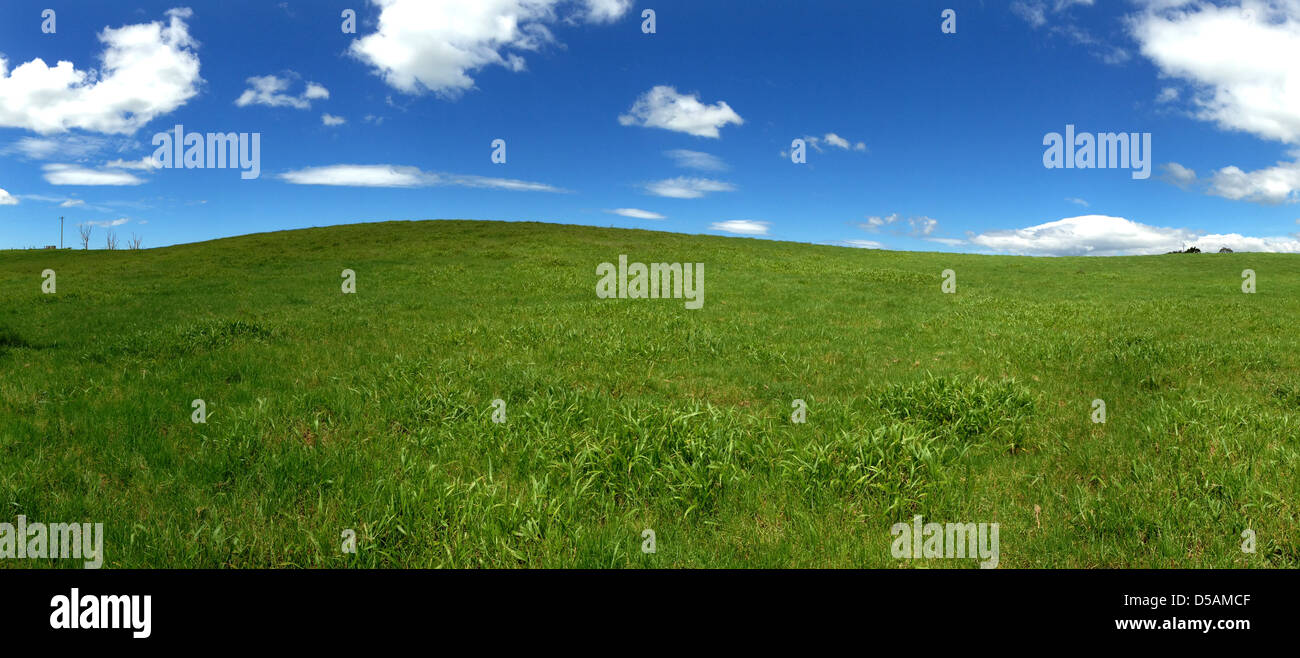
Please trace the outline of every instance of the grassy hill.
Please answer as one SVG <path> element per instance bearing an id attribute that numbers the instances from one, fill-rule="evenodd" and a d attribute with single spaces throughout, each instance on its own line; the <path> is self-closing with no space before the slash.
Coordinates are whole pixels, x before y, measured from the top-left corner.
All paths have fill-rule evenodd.
<path id="1" fill-rule="evenodd" d="M 377 223 L 263 234 L 143 251 L 2 251 L 0 262 L 0 520 L 105 523 L 105 567 L 468 566 L 599 567 L 975 567 L 972 560 L 897 560 L 890 555 L 890 526 L 920 513 L 927 522 L 1000 523 L 1000 567 L 1300 567 L 1300 338 L 1300 257 L 1268 253 L 1053 259 L 872 251 L 768 241 L 531 223 L 440 221 Z M 632 261 L 705 263 L 705 304 L 687 311 L 681 300 L 597 299 L 596 266 L 624 254 Z M 0 560 L 0 566 L 81 566 L 71 561 Z M 1248 267 L 1258 274 L 1258 293 L 1242 294 L 1240 276 Z M 942 294 L 940 272 L 956 271 L 957 293 Z M 356 271 L 357 294 L 341 293 L 343 269 Z M 807 401 L 807 423 L 790 422 L 794 399 Z M 46 267 L 57 272 L 56 294 L 39 290 Z M 355 530 L 358 553 L 341 553 L 340 535 Z M 1093 399 L 1106 402 L 1107 423 L 1091 423 Z M 657 553 L 641 552 L 643 529 L 656 531 Z M 206 402 L 207 424 L 191 422 L 195 398 Z M 1240 550 L 1245 528 L 1257 532 L 1256 553 Z M 506 423 L 491 422 L 497 398 L 506 401 Z"/>

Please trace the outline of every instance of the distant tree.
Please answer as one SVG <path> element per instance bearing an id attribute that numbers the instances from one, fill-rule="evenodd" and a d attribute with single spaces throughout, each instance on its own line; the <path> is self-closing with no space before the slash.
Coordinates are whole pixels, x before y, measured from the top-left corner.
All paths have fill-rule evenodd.
<path id="1" fill-rule="evenodd" d="M 141 249 L 142 243 L 142 237 L 132 233 L 132 236 L 128 244 L 128 248 L 132 250 L 137 250 Z"/>
<path id="2" fill-rule="evenodd" d="M 118 245 L 117 237 L 114 231 L 108 230 L 106 238 L 106 249 L 111 250 L 116 250 Z"/>
<path id="3" fill-rule="evenodd" d="M 93 227 L 89 224 L 83 224 L 78 227 L 78 230 L 83 248 L 88 250 L 91 233 Z"/>
<path id="4" fill-rule="evenodd" d="M 1226 247 L 1221 247 L 1221 248 L 1218 253 L 1233 253 L 1233 250 L 1225 246 Z"/>

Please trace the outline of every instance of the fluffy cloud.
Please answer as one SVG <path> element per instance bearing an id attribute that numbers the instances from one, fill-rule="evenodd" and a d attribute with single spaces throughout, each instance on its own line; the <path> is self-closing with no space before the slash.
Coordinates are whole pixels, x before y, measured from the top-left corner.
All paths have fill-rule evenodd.
<path id="1" fill-rule="evenodd" d="M 1216 234 L 1202 235 L 1186 229 L 1155 227 L 1119 217 L 1090 215 L 1063 219 L 1022 229 L 993 231 L 971 236 L 970 242 L 999 252 L 1043 256 L 1100 256 L 1157 254 L 1180 250 L 1187 246 L 1194 246 L 1203 251 L 1216 251 L 1225 246 L 1235 251 L 1300 252 L 1300 240 L 1286 237 L 1250 237 L 1237 234 Z"/>
<path id="2" fill-rule="evenodd" d="M 632 0 L 585 0 L 586 8 L 585 16 L 588 21 L 595 23 L 606 23 L 615 21 L 623 15 L 632 6 Z"/>
<path id="3" fill-rule="evenodd" d="M 708 153 L 684 149 L 677 149 L 664 152 L 667 156 L 673 159 L 679 167 L 710 171 L 722 171 L 728 169 L 726 163 L 716 156 Z"/>
<path id="4" fill-rule="evenodd" d="M 1268 205 L 1300 202 L 1300 160 L 1288 162 L 1278 162 L 1275 166 L 1253 171 L 1245 171 L 1236 166 L 1223 167 L 1204 179 L 1198 179 L 1196 172 L 1177 163 L 1162 164 L 1163 173 L 1161 177 L 1165 181 L 1186 189 L 1198 183 L 1204 183 L 1208 194 L 1232 200 L 1246 201 Z M 1300 159 L 1300 151 L 1294 151 L 1292 155 Z"/>
<path id="5" fill-rule="evenodd" d="M 1246 172 L 1235 166 L 1224 167 L 1215 172 L 1209 183 L 1209 193 L 1233 200 L 1242 200 L 1271 205 L 1300 201 L 1300 162 L 1280 162 L 1275 166 L 1250 172 Z"/>
<path id="6" fill-rule="evenodd" d="M 970 242 L 996 251 L 1030 255 L 1094 255 L 1101 256 L 1131 254 L 1155 254 L 1180 249 L 1183 243 L 1196 237 L 1192 232 L 1179 229 L 1159 228 L 1137 223 L 1124 218 L 1099 215 L 1089 215 L 1063 219 L 1021 229 L 994 231 L 972 236 Z"/>
<path id="7" fill-rule="evenodd" d="M 519 180 L 432 172 L 425 172 L 415 167 L 391 165 L 355 165 L 345 164 L 306 168 L 281 174 L 277 177 L 289 183 L 304 185 L 398 188 L 456 186 L 521 191 L 563 192 L 564 190 L 546 184 Z"/>
<path id="8" fill-rule="evenodd" d="M 1289 237 L 1251 237 L 1234 234 L 1214 234 L 1202 236 L 1196 239 L 1192 245 L 1204 252 L 1217 252 L 1220 248 L 1225 247 L 1237 252 L 1263 252 L 1286 253 L 1300 253 L 1300 241 Z"/>
<path id="9" fill-rule="evenodd" d="M 1130 19 L 1130 29 L 1143 54 L 1153 62 L 1164 76 L 1185 80 L 1196 90 L 1194 100 L 1199 118 L 1215 122 L 1226 129 L 1242 131 L 1273 140 L 1300 145 L 1300 66 L 1300 3 L 1295 0 L 1244 0 L 1217 4 L 1195 0 L 1146 0 L 1147 8 Z"/>
<path id="10" fill-rule="evenodd" d="M 729 220 L 727 221 L 712 223 L 710 226 L 710 230 L 743 235 L 767 235 L 770 224 L 767 222 L 748 220 Z"/>
<path id="11" fill-rule="evenodd" d="M 662 220 L 667 218 L 665 216 L 654 212 L 632 208 L 618 208 L 620 209 L 607 210 L 608 213 L 636 219 L 653 220 Z"/>
<path id="12" fill-rule="evenodd" d="M 1294 145 L 1300 143 L 1300 70 L 1293 63 L 1300 60 L 1300 0 L 1238 0 L 1215 4 L 1198 0 L 1146 0 L 1146 8 L 1129 19 L 1129 27 L 1144 56 L 1150 59 L 1165 77 L 1184 80 L 1191 88 L 1190 100 L 1197 118 L 1214 123 L 1224 129 L 1244 132 L 1262 138 Z M 1300 159 L 1253 171 L 1233 165 L 1220 168 L 1205 180 L 1207 193 L 1229 199 L 1272 205 L 1300 201 Z M 1197 182 L 1194 171 L 1170 162 L 1164 179 L 1185 188 Z M 1160 98 L 1178 98 L 1167 88 Z M 1233 54 L 1228 59 L 1215 55 L 1224 52 Z M 1300 158 L 1300 152 L 1293 151 L 1292 157 Z"/>
<path id="13" fill-rule="evenodd" d="M 236 99 L 235 104 L 240 107 L 246 107 L 250 105 L 262 105 L 272 107 L 292 107 L 298 109 L 309 109 L 312 100 L 329 99 L 329 92 L 325 87 L 313 82 L 308 82 L 304 90 L 298 95 L 285 94 L 297 76 L 290 72 L 286 78 L 273 75 L 248 77 L 246 81 L 250 86 Z"/>
<path id="14" fill-rule="evenodd" d="M 847 149 L 850 148 L 850 143 L 846 140 L 834 133 L 827 133 L 824 138 L 827 144 L 843 149 Z"/>
<path id="15" fill-rule="evenodd" d="M 680 94 L 674 87 L 659 85 L 642 94 L 634 103 L 627 113 L 617 117 L 621 125 L 660 128 L 702 137 L 719 138 L 719 129 L 729 124 L 743 125 L 743 120 L 726 102 L 720 101 L 710 105 L 701 102 L 697 95 Z"/>
<path id="16" fill-rule="evenodd" d="M 346 118 L 325 113 L 321 117 L 323 125 L 333 127 L 342 125 L 346 123 Z"/>
<path id="17" fill-rule="evenodd" d="M 648 193 L 658 196 L 670 198 L 687 199 L 700 198 L 709 193 L 735 191 L 735 187 L 729 183 L 705 178 L 677 177 L 647 184 L 645 188 Z"/>
<path id="18" fill-rule="evenodd" d="M 0 188 L 0 205 L 17 205 L 19 202 L 17 198 L 10 194 L 7 190 Z"/>
<path id="19" fill-rule="evenodd" d="M 199 59 L 194 51 L 198 44 L 190 37 L 185 20 L 191 16 L 190 9 L 174 9 L 167 12 L 168 21 L 139 24 L 101 30 L 97 38 L 105 45 L 99 69 L 77 70 L 70 61 L 60 61 L 51 68 L 39 57 L 9 70 L 8 61 L 0 56 L 0 126 L 27 129 L 45 135 L 76 129 L 109 134 L 131 134 L 156 117 L 171 112 L 196 95 L 199 81 Z"/>
<path id="20" fill-rule="evenodd" d="M 43 167 L 44 179 L 52 185 L 103 186 L 130 186 L 142 184 L 144 180 L 128 172 L 114 169 L 98 170 L 67 164 L 48 164 Z"/>
<path id="21" fill-rule="evenodd" d="M 525 69 L 525 61 L 519 52 L 533 52 L 555 40 L 547 24 L 556 22 L 558 10 L 568 10 L 588 22 L 607 23 L 621 17 L 631 5 L 630 0 L 468 0 L 370 0 L 380 9 L 377 32 L 353 41 L 349 51 L 352 56 L 367 64 L 391 86 L 403 92 L 414 94 L 430 91 L 453 99 L 474 86 L 472 73 L 489 66 L 501 66 L 517 72 Z"/>
<path id="22" fill-rule="evenodd" d="M 1185 188 L 1197 183 L 1197 175 L 1195 171 L 1180 164 L 1175 162 L 1171 162 L 1161 166 L 1162 172 L 1161 179 L 1172 184 Z"/>
<path id="23" fill-rule="evenodd" d="M 860 141 L 852 144 L 846 139 L 834 133 L 828 133 L 823 136 L 823 140 L 830 146 L 844 150 L 853 150 L 861 152 L 866 150 L 866 144 Z"/>

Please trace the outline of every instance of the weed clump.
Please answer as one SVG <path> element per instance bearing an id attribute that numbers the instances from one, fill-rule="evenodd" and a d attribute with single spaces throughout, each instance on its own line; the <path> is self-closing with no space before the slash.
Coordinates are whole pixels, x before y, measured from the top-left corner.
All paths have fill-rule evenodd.
<path id="1" fill-rule="evenodd" d="M 877 396 L 876 401 L 882 410 L 888 414 L 965 448 L 980 444 L 1001 444 L 1014 451 L 1024 444 L 1026 422 L 1034 412 L 1034 399 L 1029 390 L 1011 378 L 995 383 L 951 377 L 928 376 L 921 381 L 889 386 Z"/>
<path id="2" fill-rule="evenodd" d="M 260 324 L 241 320 L 223 320 L 192 325 L 182 330 L 180 334 L 181 346 L 190 351 L 223 347 L 240 340 L 265 340 L 273 337 L 273 332 Z"/>

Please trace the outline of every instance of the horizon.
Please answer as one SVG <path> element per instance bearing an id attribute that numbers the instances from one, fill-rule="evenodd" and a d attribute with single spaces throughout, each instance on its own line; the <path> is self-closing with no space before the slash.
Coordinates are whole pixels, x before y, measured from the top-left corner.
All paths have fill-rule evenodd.
<path id="1" fill-rule="evenodd" d="M 433 216 L 613 227 L 901 251 L 1047 256 L 1160 254 L 1178 250 L 1300 253 L 1300 68 L 1300 0 L 1140 0 L 1104 6 L 1091 0 L 1017 0 L 1002 7 L 926 1 L 883 5 L 723 5 L 621 0 L 510 0 L 468 4 L 384 0 L 270 4 L 222 12 L 217 4 L 144 1 L 133 7 L 73 3 L 47 15 L 41 3 L 11 2 L 0 24 L 0 250 L 57 246 L 59 217 L 65 217 L 64 246 L 79 246 L 77 226 L 92 226 L 91 248 L 104 248 L 108 231 L 156 248 L 270 231 Z"/>
<path id="2" fill-rule="evenodd" d="M 602 226 L 598 225 L 524 219 L 518 220 L 506 220 L 463 218 L 426 218 L 422 219 L 377 219 L 280 229 L 278 228 L 234 235 L 220 236 L 196 241 L 154 246 L 140 246 L 140 251 L 199 245 L 215 242 L 282 233 L 327 229 L 350 226 L 378 225 L 397 223 L 431 223 L 454 222 L 513 224 L 533 224 L 541 226 L 636 231 L 686 236 L 746 240 L 760 240 L 818 247 L 827 247 L 867 251 L 883 251 L 904 254 L 946 254 L 971 256 L 1037 258 L 1094 258 L 1099 259 L 1122 258 L 1139 258 L 1187 253 L 1183 250 L 1146 254 L 1026 254 L 959 252 L 937 250 L 905 249 L 880 249 L 831 243 L 816 243 L 757 236 L 735 235 L 717 232 L 700 232 L 692 233 L 645 227 Z M 14 248 L 0 248 L 0 252 L 7 251 L 49 251 L 49 246 L 29 246 Z M 55 247 L 55 251 L 85 251 L 81 247 L 66 244 L 61 248 Z M 1233 250 L 1232 253 L 1255 253 L 1286 254 L 1290 252 L 1254 252 Z M 90 251 L 109 251 L 102 246 L 91 245 Z M 128 247 L 118 246 L 117 251 L 133 251 Z M 1203 250 L 1202 253 L 1217 253 Z"/>

